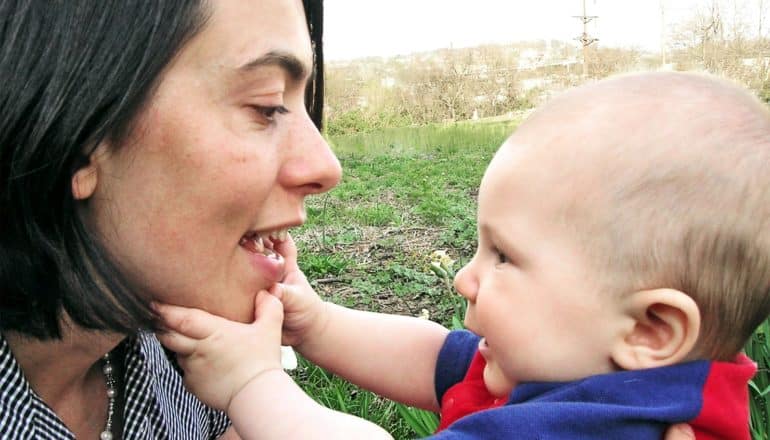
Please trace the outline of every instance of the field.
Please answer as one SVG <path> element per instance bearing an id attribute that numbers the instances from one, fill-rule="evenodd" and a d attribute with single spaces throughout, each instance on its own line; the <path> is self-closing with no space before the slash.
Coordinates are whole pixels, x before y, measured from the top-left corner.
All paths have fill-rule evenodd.
<path id="1" fill-rule="evenodd" d="M 464 305 L 460 297 L 452 292 L 450 279 L 438 276 L 430 268 L 431 253 L 444 249 L 456 261 L 454 268 L 459 268 L 472 257 L 475 246 L 475 202 L 479 183 L 484 170 L 499 145 L 516 126 L 516 121 L 487 123 L 464 123 L 392 129 L 367 134 L 333 137 L 329 139 L 343 166 L 344 174 L 341 184 L 330 193 L 308 200 L 308 223 L 294 233 L 300 248 L 300 266 L 323 297 L 336 303 L 361 309 L 428 317 L 449 327 L 460 325 Z M 426 436 L 435 425 L 435 417 L 428 413 L 414 410 L 377 397 L 345 382 L 302 360 L 294 375 L 304 390 L 324 405 L 366 418 L 384 427 L 398 439 Z M 755 439 L 767 439 L 768 407 L 765 398 L 770 389 L 766 367 L 770 358 L 767 342 L 768 328 L 766 323 L 747 347 L 748 354 L 760 363 L 760 372 L 752 384 L 752 428 Z"/>

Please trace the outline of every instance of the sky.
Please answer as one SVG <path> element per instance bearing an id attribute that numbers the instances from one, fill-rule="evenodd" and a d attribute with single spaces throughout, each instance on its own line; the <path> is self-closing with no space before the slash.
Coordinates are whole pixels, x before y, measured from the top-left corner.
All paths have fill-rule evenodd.
<path id="1" fill-rule="evenodd" d="M 502 43 L 526 40 L 547 39 L 571 40 L 582 32 L 582 23 L 572 16 L 581 15 L 583 0 L 324 0 L 325 20 L 324 33 L 326 58 L 330 60 L 350 59 L 371 56 L 387 56 L 452 47 L 467 47 L 490 43 Z M 589 35 L 600 38 L 600 43 L 605 46 L 635 47 L 659 52 L 661 40 L 661 1 L 663 6 L 667 32 L 676 23 L 691 15 L 694 8 L 705 4 L 707 0 L 586 0 L 587 15 L 595 15 L 600 18 L 589 24 Z M 736 0 L 742 7 L 749 8 L 759 0 Z"/>

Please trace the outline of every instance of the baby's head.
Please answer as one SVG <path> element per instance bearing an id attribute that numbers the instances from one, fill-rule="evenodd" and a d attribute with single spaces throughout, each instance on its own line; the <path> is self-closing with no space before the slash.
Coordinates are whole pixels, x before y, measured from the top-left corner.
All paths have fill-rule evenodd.
<path id="1" fill-rule="evenodd" d="M 533 114 L 502 146 L 488 168 L 480 187 L 478 215 L 479 241 L 476 256 L 456 275 L 455 286 L 470 301 L 465 324 L 486 338 L 479 348 L 487 360 L 485 381 L 492 392 L 504 396 L 518 380 L 570 380 L 618 370 L 658 367 L 692 359 L 730 359 L 736 355 L 752 332 L 770 313 L 770 113 L 761 103 L 739 87 L 713 77 L 679 73 L 626 75 L 577 88 L 555 99 Z"/>

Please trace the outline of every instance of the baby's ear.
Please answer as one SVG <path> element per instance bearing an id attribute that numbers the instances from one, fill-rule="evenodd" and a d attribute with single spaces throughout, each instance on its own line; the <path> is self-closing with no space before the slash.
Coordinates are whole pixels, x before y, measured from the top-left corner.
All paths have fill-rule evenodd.
<path id="1" fill-rule="evenodd" d="M 628 331 L 616 340 L 612 350 L 612 359 L 623 370 L 633 370 L 671 365 L 685 360 L 696 345 L 700 328 L 700 312 L 694 300 L 683 292 L 666 288 L 634 292 L 626 298 L 626 312 L 633 322 Z"/>

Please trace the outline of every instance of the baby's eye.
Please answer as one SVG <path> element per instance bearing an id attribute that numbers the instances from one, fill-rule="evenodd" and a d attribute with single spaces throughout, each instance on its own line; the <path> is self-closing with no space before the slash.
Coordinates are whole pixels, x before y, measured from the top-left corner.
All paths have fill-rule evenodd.
<path id="1" fill-rule="evenodd" d="M 497 249 L 494 249 L 494 252 L 497 254 L 498 264 L 504 264 L 509 262 L 509 260 L 507 256 L 503 253 Z"/>

